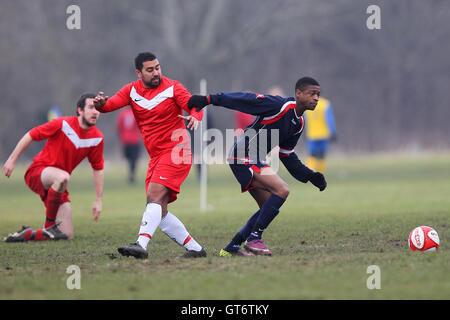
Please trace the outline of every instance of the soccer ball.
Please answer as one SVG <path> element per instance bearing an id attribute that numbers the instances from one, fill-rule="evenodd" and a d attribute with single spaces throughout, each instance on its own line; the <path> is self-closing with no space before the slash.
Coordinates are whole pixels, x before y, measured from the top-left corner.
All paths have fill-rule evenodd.
<path id="1" fill-rule="evenodd" d="M 436 251 L 439 246 L 439 238 L 438 234 L 436 230 L 430 227 L 426 226 L 419 226 L 412 230 L 409 236 L 408 241 L 409 247 L 414 251 Z"/>

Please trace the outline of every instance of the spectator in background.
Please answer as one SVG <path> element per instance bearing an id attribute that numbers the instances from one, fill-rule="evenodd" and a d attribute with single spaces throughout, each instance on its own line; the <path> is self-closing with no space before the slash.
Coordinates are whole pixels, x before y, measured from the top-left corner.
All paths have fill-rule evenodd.
<path id="1" fill-rule="evenodd" d="M 245 128 L 253 122 L 254 118 L 254 116 L 253 115 L 244 113 L 239 111 L 235 111 L 235 129 L 241 129 L 242 131 L 243 132 Z"/>
<path id="2" fill-rule="evenodd" d="M 285 94 L 283 90 L 282 91 L 281 87 L 277 86 L 270 87 L 268 91 L 270 95 L 277 96 L 285 96 Z"/>
<path id="3" fill-rule="evenodd" d="M 309 153 L 309 157 L 306 163 L 307 166 L 314 171 L 325 173 L 326 167 L 325 158 L 329 148 L 329 141 L 336 141 L 337 138 L 335 122 L 331 102 L 321 96 L 315 109 L 316 110 L 307 110 L 304 114 L 306 130 L 307 147 Z"/>
<path id="4" fill-rule="evenodd" d="M 201 129 L 197 136 L 195 134 L 195 130 L 187 128 L 190 136 L 191 147 L 192 153 L 196 157 L 198 157 L 193 159 L 200 159 L 202 152 L 201 139 L 203 139 L 202 134 L 204 134 Z M 213 117 L 208 113 L 206 113 L 206 127 L 204 127 L 205 132 L 210 129 L 215 128 L 215 123 Z M 201 163 L 194 163 L 196 173 L 196 177 L 199 182 L 201 178 Z M 204 148 L 211 143 L 213 139 L 209 140 L 203 142 L 206 144 L 202 146 Z M 206 165 L 206 171 L 208 168 Z"/>
<path id="5" fill-rule="evenodd" d="M 47 113 L 47 121 L 50 121 L 58 117 L 62 116 L 62 113 L 59 107 L 55 105 L 54 105 L 50 107 Z"/>
<path id="6" fill-rule="evenodd" d="M 141 143 L 141 136 L 135 120 L 134 115 L 131 108 L 127 107 L 122 110 L 119 114 L 117 118 L 116 125 L 118 134 L 122 145 L 123 155 L 127 159 L 129 167 L 128 180 L 132 185 L 135 181 L 136 164 L 140 155 Z"/>

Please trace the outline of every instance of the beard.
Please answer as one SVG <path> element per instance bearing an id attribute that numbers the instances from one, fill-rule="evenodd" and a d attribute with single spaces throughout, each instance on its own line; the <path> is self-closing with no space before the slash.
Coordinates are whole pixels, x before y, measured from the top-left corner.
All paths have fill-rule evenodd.
<path id="1" fill-rule="evenodd" d="M 161 77 L 157 76 L 153 78 L 149 81 L 146 81 L 142 80 L 145 86 L 152 89 L 158 87 L 161 82 Z"/>
<path id="2" fill-rule="evenodd" d="M 82 117 L 82 120 L 83 124 L 84 124 L 89 127 L 95 126 L 96 122 L 97 121 L 94 121 L 90 120 L 85 117 Z"/>

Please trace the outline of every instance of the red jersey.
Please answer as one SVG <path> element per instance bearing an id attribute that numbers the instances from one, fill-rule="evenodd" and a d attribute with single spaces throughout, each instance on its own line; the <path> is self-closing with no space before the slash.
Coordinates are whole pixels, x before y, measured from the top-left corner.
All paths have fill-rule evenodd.
<path id="1" fill-rule="evenodd" d="M 146 149 L 151 157 L 155 157 L 164 152 L 171 151 L 177 146 L 186 150 L 190 148 L 189 136 L 184 121 L 177 116 L 182 114 L 184 109 L 201 122 L 203 115 L 203 111 L 197 112 L 194 109 L 190 110 L 186 107 L 191 96 L 189 92 L 180 82 L 161 76 L 161 84 L 156 88 L 145 88 L 141 80 L 135 81 L 126 85 L 108 100 L 102 108 L 97 108 L 101 112 L 110 112 L 128 105 L 132 108 L 136 122 L 143 138 Z"/>
<path id="2" fill-rule="evenodd" d="M 118 134 L 122 144 L 127 145 L 139 144 L 141 140 L 141 136 L 134 117 L 132 110 L 129 108 L 125 108 L 119 114 L 117 118 L 116 125 Z"/>
<path id="3" fill-rule="evenodd" d="M 32 139 L 37 141 L 47 139 L 47 141 L 42 151 L 36 155 L 31 166 L 50 166 L 59 168 L 71 174 L 74 169 L 86 156 L 94 170 L 102 170 L 104 166 L 103 149 L 104 144 L 103 139 L 103 134 L 97 127 L 93 126 L 87 130 L 80 127 L 77 115 L 68 117 L 59 117 L 44 124 L 31 129 L 29 133 Z"/>

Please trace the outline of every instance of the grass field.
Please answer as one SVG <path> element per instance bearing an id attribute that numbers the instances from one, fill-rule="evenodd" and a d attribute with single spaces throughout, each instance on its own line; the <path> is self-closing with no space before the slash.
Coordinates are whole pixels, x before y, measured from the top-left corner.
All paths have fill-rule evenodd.
<path id="1" fill-rule="evenodd" d="M 132 187 L 125 183 L 126 171 L 123 166 L 106 164 L 103 212 L 98 224 L 92 221 L 90 209 L 94 196 L 91 170 L 84 164 L 75 170 L 69 188 L 72 203 L 75 238 L 71 241 L 23 243 L 0 243 L 0 299 L 269 299 L 450 299 L 449 257 L 450 241 L 450 154 L 410 156 L 387 155 L 329 159 L 328 188 L 322 193 L 311 185 L 297 182 L 282 167 L 280 174 L 290 186 L 291 194 L 278 216 L 264 234 L 265 242 L 273 253 L 273 257 L 221 258 L 218 253 L 257 208 L 248 194 L 242 194 L 228 167 L 218 165 L 210 167 L 208 196 L 209 212 L 199 213 L 199 189 L 193 169 L 178 200 L 169 209 L 184 222 L 190 232 L 207 250 L 209 255 L 206 259 L 187 260 L 177 259 L 184 251 L 158 229 L 149 246 L 149 259 L 144 261 L 118 256 L 116 248 L 135 241 L 145 204 L 144 183 L 146 164 L 140 163 L 138 184 Z M 0 234 L 1 238 L 27 224 L 34 228 L 42 226 L 44 218 L 43 206 L 38 196 L 29 191 L 23 181 L 25 166 L 20 166 L 10 179 L 0 177 Z M 411 230 L 418 225 L 430 225 L 438 231 L 442 243 L 437 253 L 411 252 L 406 241 Z M 81 289 L 68 290 L 66 268 L 74 264 L 81 268 Z M 369 290 L 366 285 L 369 265 L 378 265 L 381 272 L 381 289 Z"/>

